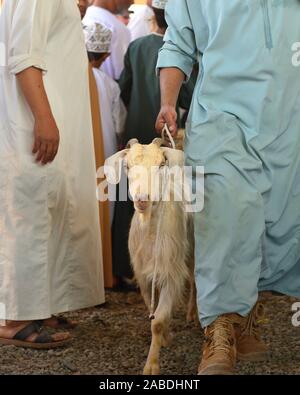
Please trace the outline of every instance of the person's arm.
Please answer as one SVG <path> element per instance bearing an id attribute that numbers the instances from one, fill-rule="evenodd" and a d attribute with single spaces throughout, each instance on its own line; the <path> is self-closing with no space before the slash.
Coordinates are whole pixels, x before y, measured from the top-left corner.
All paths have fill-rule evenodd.
<path id="1" fill-rule="evenodd" d="M 167 4 L 166 11 L 166 19 L 168 24 L 168 28 L 164 38 L 165 43 L 159 53 L 157 65 L 157 69 L 160 75 L 162 106 L 156 125 L 157 132 L 161 133 L 162 128 L 166 122 L 170 129 L 171 134 L 175 136 L 177 131 L 176 118 L 176 105 L 178 98 L 180 89 L 184 80 L 188 81 L 197 58 L 198 52 L 195 35 L 191 18 L 191 12 L 190 8 L 193 2 L 188 2 L 188 0 L 173 0 Z M 196 2 L 197 12 L 200 10 L 198 2 Z"/>
<path id="2" fill-rule="evenodd" d="M 170 131 L 173 136 L 175 136 L 177 132 L 177 115 L 176 106 L 179 94 L 182 84 L 185 79 L 185 75 L 180 69 L 176 68 L 165 68 L 160 70 L 161 103 L 161 109 L 156 122 L 156 130 L 160 135 L 166 123 Z"/>
<path id="3" fill-rule="evenodd" d="M 36 154 L 36 161 L 45 164 L 53 161 L 57 153 L 59 145 L 59 132 L 54 118 L 52 113 L 43 82 L 42 71 L 34 67 L 30 67 L 16 75 L 18 82 L 32 112 L 35 120 L 33 154 Z"/>
<path id="4" fill-rule="evenodd" d="M 7 43 L 8 47 L 8 69 L 9 73 L 15 76 L 18 83 L 31 110 L 35 120 L 34 130 L 32 130 L 34 143 L 33 152 L 37 154 L 37 160 L 45 164 L 53 160 L 57 152 L 59 139 L 58 132 L 50 107 L 44 87 L 43 80 L 43 73 L 47 73 L 48 66 L 46 60 L 47 47 L 49 35 L 58 15 L 62 0 L 41 1 L 39 0 L 18 0 L 14 8 L 12 19 L 9 39 Z"/>

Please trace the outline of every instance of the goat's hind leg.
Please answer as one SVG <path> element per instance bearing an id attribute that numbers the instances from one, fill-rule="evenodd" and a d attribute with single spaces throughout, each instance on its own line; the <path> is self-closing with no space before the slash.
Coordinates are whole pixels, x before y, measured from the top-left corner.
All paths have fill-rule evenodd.
<path id="1" fill-rule="evenodd" d="M 172 314 L 173 304 L 172 298 L 167 291 L 163 289 L 160 294 L 159 301 L 157 308 L 154 315 L 155 317 L 151 322 L 152 339 L 150 348 L 146 364 L 144 370 L 144 375 L 156 375 L 160 373 L 160 365 L 159 360 L 161 347 L 165 345 L 165 340 L 167 337 L 171 318 Z"/>
<path id="2" fill-rule="evenodd" d="M 196 287 L 195 283 L 194 276 L 191 276 L 190 285 L 190 292 L 189 296 L 187 314 L 186 319 L 188 323 L 193 322 L 199 322 L 198 313 L 197 303 L 196 296 Z"/>
<path id="3" fill-rule="evenodd" d="M 149 310 L 150 310 L 151 300 L 151 287 L 143 282 L 138 282 L 142 298 L 143 298 L 145 304 L 148 309 Z"/>

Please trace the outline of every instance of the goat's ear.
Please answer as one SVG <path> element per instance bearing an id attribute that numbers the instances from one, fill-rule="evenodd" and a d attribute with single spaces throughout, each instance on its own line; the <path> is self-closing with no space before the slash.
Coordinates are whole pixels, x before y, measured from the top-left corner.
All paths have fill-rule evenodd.
<path id="1" fill-rule="evenodd" d="M 133 145 L 138 144 L 139 144 L 139 141 L 138 140 L 134 138 L 134 139 L 129 140 L 127 144 L 126 148 L 131 148 Z"/>
<path id="2" fill-rule="evenodd" d="M 184 166 L 184 152 L 180 150 L 168 148 L 162 148 L 165 157 L 168 162 L 168 164 L 170 168 L 174 166 Z"/>
<path id="3" fill-rule="evenodd" d="M 159 147 L 161 147 L 163 143 L 163 142 L 162 138 L 155 138 L 152 142 L 152 144 L 154 144 L 158 146 Z"/>
<path id="4" fill-rule="evenodd" d="M 106 177 L 108 183 L 113 184 L 117 184 L 120 182 L 122 165 L 125 158 L 129 150 L 130 149 L 125 149 L 115 154 L 107 159 L 106 160 L 104 164 L 104 173 Z"/>

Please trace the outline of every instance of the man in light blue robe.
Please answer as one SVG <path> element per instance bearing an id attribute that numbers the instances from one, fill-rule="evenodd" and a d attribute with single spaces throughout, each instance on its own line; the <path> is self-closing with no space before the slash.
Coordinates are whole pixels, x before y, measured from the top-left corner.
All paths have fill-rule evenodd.
<path id="1" fill-rule="evenodd" d="M 300 0 L 170 0 L 167 9 L 168 29 L 158 62 L 160 73 L 162 97 L 162 108 L 156 126 L 159 131 L 166 121 L 175 135 L 176 128 L 174 104 L 181 81 L 189 78 L 194 64 L 201 57 L 202 71 L 197 84 L 187 126 L 186 165 L 202 165 L 206 168 L 204 211 L 195 214 L 196 264 L 195 271 L 200 319 L 206 333 L 202 362 L 199 368 L 199 374 L 230 373 L 234 371 L 236 353 L 243 359 L 259 359 L 265 355 L 266 349 L 257 332 L 258 292 L 269 290 L 300 298 L 300 68 L 297 61 L 296 42 L 300 42 Z"/>

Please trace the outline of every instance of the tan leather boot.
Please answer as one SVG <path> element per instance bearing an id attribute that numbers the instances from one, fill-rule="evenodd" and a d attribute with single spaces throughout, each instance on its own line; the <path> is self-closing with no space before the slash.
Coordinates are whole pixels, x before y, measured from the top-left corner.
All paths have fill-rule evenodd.
<path id="1" fill-rule="evenodd" d="M 198 372 L 199 375 L 229 375 L 234 373 L 234 371 L 236 360 L 236 345 L 234 323 L 239 322 L 240 319 L 238 315 L 234 314 L 227 314 L 221 316 L 209 326 L 205 330 L 205 342 L 203 348 L 203 353 L 202 360 L 199 367 Z"/>
<path id="2" fill-rule="evenodd" d="M 235 325 L 235 329 L 237 346 L 237 359 L 244 361 L 262 361 L 268 358 L 268 347 L 263 341 L 260 334 L 259 325 L 264 319 L 264 308 L 263 303 L 257 302 L 253 309 L 246 318 L 242 318 L 241 323 Z"/>

